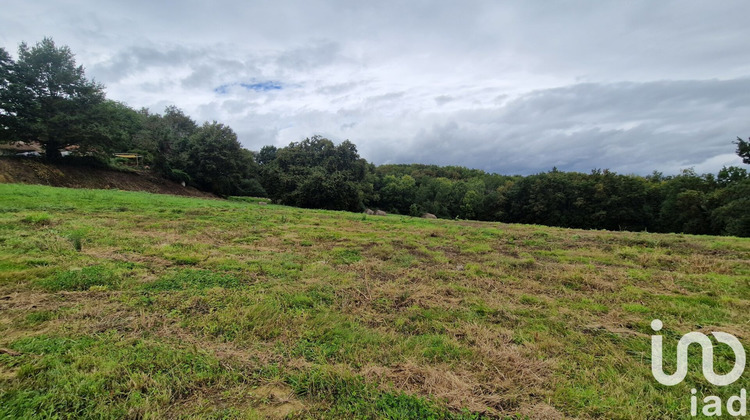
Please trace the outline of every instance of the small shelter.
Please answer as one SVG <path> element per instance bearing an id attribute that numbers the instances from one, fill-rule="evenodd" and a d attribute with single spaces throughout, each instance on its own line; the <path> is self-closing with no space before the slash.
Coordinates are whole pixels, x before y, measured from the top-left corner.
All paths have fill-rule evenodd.
<path id="1" fill-rule="evenodd" d="M 116 153 L 113 155 L 117 158 L 128 159 L 132 161 L 134 161 L 136 166 L 141 166 L 142 161 L 144 156 L 132 153 Z"/>

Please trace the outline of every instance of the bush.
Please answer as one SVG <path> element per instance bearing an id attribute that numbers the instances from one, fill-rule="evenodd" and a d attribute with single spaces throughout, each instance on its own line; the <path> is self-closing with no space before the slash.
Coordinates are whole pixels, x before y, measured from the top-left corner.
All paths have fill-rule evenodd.
<path id="1" fill-rule="evenodd" d="M 177 169 L 170 169 L 167 175 L 167 178 L 174 181 L 179 182 L 183 182 L 187 184 L 191 182 L 191 177 L 185 172 L 181 170 Z"/>

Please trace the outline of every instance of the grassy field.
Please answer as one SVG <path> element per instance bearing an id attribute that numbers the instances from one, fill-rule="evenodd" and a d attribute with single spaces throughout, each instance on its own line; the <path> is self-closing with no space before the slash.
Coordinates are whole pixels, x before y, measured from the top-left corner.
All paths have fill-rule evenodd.
<path id="1" fill-rule="evenodd" d="M 696 386 L 701 394 L 735 394 L 748 385 L 747 377 L 721 390 L 704 382 L 694 356 L 686 382 L 674 387 L 659 386 L 650 373 L 650 320 L 663 319 L 668 373 L 673 371 L 676 340 L 685 332 L 717 329 L 737 335 L 746 344 L 750 338 L 750 239 L 575 230 L 541 227 L 306 210 L 244 201 L 197 199 L 139 193 L 0 184 L 0 418 L 49 417 L 70 418 L 302 418 L 679 418 L 688 416 L 690 389 Z M 727 346 L 715 356 L 719 372 L 734 363 Z"/>

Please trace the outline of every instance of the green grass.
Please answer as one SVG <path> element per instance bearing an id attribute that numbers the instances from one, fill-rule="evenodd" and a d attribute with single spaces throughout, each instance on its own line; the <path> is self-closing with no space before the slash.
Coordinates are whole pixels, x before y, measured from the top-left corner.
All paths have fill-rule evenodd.
<path id="1" fill-rule="evenodd" d="M 24 224 L 37 225 L 43 226 L 48 225 L 52 222 L 52 218 L 49 214 L 45 213 L 32 213 L 24 216 L 21 220 Z"/>
<path id="2" fill-rule="evenodd" d="M 230 274 L 218 273 L 208 270 L 183 269 L 167 273 L 159 279 L 144 285 L 144 289 L 148 290 L 163 291 L 178 290 L 194 288 L 197 289 L 202 289 L 214 287 L 227 288 L 236 288 L 242 286 L 243 283 L 241 279 Z"/>
<path id="3" fill-rule="evenodd" d="M 121 418 L 147 414 L 157 416 L 168 413 L 170 401 L 216 386 L 242 380 L 237 374 L 223 368 L 217 359 L 202 352 L 148 340 L 126 338 L 112 331 L 92 337 L 70 338 L 40 335 L 16 340 L 11 347 L 25 355 L 4 362 L 17 370 L 17 378 L 0 392 L 0 418 L 26 418 L 30 417 L 53 418 L 57 416 L 79 418 Z"/>
<path id="4" fill-rule="evenodd" d="M 686 381 L 675 387 L 662 387 L 650 376 L 650 320 L 663 319 L 667 370 L 674 366 L 676 341 L 685 333 L 699 329 L 728 331 L 747 343 L 750 300 L 750 239 L 579 230 L 391 216 L 381 217 L 257 204 L 263 199 L 208 200 L 115 191 L 80 190 L 0 184 L 0 349 L 0 394 L 0 418 L 483 418 L 681 418 L 688 410 L 691 387 L 706 395 L 735 395 L 747 381 L 723 388 L 712 387 L 701 377 L 697 352 Z M 728 369 L 733 362 L 731 351 L 717 346 L 716 369 Z"/>
<path id="5" fill-rule="evenodd" d="M 120 281 L 117 274 L 112 270 L 104 266 L 91 266 L 78 269 L 74 269 L 58 272 L 53 276 L 38 283 L 44 288 L 50 292 L 65 291 L 83 291 L 88 290 L 93 287 L 117 287 Z"/>

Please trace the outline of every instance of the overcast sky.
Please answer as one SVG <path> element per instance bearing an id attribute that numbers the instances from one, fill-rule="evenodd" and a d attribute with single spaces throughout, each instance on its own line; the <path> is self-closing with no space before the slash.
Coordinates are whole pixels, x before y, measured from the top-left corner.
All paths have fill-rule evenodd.
<path id="1" fill-rule="evenodd" d="M 587 172 L 596 168 L 609 168 L 621 173 L 649 174 L 655 169 L 670 174 L 692 166 L 699 172 L 716 172 L 724 165 L 742 165 L 731 143 L 737 136 L 750 137 L 750 1 L 514 1 L 279 1 L 104 1 L 68 0 L 23 2 L 0 0 L 0 46 L 15 54 L 19 41 L 34 43 L 47 36 L 71 48 L 89 76 L 106 85 L 109 98 L 157 112 L 173 103 L 199 122 L 215 120 L 232 126 L 244 146 L 254 151 L 267 144 L 283 146 L 318 133 L 337 142 L 353 140 L 363 157 L 377 164 L 404 163 L 454 164 L 505 174 L 527 174 L 557 169 Z"/>

